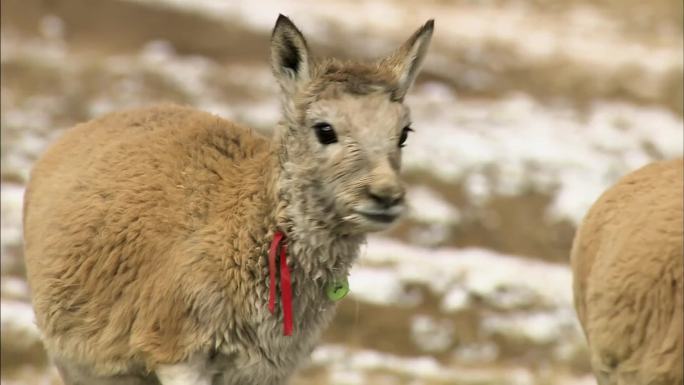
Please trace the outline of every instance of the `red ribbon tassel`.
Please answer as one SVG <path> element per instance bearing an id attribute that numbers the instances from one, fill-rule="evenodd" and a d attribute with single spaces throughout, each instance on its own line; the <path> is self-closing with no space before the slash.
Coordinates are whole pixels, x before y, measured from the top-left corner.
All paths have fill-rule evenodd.
<path id="1" fill-rule="evenodd" d="M 281 246 L 280 262 L 281 266 L 281 295 L 283 310 L 284 335 L 288 336 L 292 334 L 293 325 L 292 310 L 292 296 L 290 272 L 288 268 L 286 258 L 287 244 L 283 243 Z"/>
<path id="2" fill-rule="evenodd" d="M 280 245 L 280 281 L 281 297 L 283 312 L 283 319 L 284 335 L 288 336 L 292 334 L 293 325 L 292 308 L 292 297 L 290 272 L 287 263 L 287 243 L 283 242 L 285 235 L 278 230 L 275 234 L 269 250 L 269 278 L 270 282 L 269 303 L 268 308 L 273 315 L 275 311 L 276 287 L 276 253 Z"/>

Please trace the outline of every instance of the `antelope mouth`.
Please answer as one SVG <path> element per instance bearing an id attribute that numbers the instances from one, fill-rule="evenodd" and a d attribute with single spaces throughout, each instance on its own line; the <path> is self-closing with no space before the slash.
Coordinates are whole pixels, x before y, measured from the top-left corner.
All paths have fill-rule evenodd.
<path id="1" fill-rule="evenodd" d="M 376 222 L 387 224 L 394 222 L 398 218 L 401 213 L 401 209 L 397 209 L 393 210 L 391 209 L 389 210 L 356 210 L 356 213 L 367 219 L 371 221 Z"/>

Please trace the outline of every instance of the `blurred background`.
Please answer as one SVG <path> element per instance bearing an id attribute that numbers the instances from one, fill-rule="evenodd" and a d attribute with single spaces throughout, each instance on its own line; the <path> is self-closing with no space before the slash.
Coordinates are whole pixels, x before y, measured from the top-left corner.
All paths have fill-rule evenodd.
<path id="1" fill-rule="evenodd" d="M 405 149 L 404 164 L 412 210 L 404 221 L 390 232 L 371 237 L 350 277 L 351 295 L 341 302 L 336 319 L 312 357 L 291 382 L 295 385 L 476 385 L 592 384 L 583 337 L 573 311 L 568 256 L 574 230 L 591 203 L 622 175 L 653 160 L 683 155 L 682 0 L 357 0 L 236 2 L 212 0 L 1 0 L 2 255 L 1 262 L 2 384 L 60 384 L 44 353 L 33 320 L 22 259 L 21 210 L 23 190 L 32 163 L 64 129 L 112 110 L 166 101 L 192 105 L 269 133 L 279 117 L 277 88 L 268 68 L 268 36 L 279 12 L 290 16 L 304 33 L 316 54 L 368 59 L 387 54 L 428 18 L 436 17 L 436 30 L 425 67 L 408 99 L 416 131 Z"/>

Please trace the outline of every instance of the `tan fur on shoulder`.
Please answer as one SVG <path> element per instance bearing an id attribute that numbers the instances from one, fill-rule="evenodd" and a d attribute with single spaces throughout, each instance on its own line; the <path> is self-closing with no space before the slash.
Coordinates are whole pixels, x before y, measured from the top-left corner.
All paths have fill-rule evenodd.
<path id="1" fill-rule="evenodd" d="M 684 196 L 683 161 L 679 159 L 649 165 L 626 176 L 600 197 L 590 210 L 579 229 L 574 242 L 571 259 L 574 276 L 574 291 L 576 308 L 590 347 L 592 364 L 600 385 L 681 385 L 683 358 L 682 312 L 683 302 L 683 203 Z"/>
<path id="2" fill-rule="evenodd" d="M 265 245 L 257 244 L 254 239 L 265 239 L 275 226 L 273 207 L 272 168 L 268 141 L 221 119 L 189 108 L 166 106 L 109 115 L 71 130 L 47 152 L 34 169 L 28 191 L 25 218 L 26 257 L 39 325 L 47 337 L 48 350 L 62 351 L 83 362 L 108 357 L 101 372 L 115 372 L 124 369 L 129 361 L 138 358 L 148 365 L 184 359 L 185 350 L 209 349 L 211 337 L 183 319 L 189 315 L 229 321 L 244 316 L 247 304 L 237 299 L 250 287 L 235 286 L 240 274 L 262 274 L 265 261 L 254 258 Z M 212 292 L 227 290 L 234 293 L 231 314 L 202 314 L 208 311 L 226 311 L 220 308 L 206 309 Z M 182 296 L 203 290 L 207 298 L 188 301 Z M 222 270 L 226 272 L 225 281 L 212 282 L 207 276 Z"/>

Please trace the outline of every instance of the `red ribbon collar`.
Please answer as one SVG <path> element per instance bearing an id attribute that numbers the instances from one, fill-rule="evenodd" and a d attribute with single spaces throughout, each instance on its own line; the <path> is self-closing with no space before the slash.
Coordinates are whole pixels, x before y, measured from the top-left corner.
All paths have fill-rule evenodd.
<path id="1" fill-rule="evenodd" d="M 293 327 L 292 312 L 292 296 L 290 272 L 287 263 L 286 253 L 287 251 L 287 244 L 285 235 L 280 231 L 275 232 L 269 251 L 269 272 L 270 284 L 269 303 L 268 308 L 273 315 L 275 311 L 276 289 L 276 255 L 279 248 L 280 252 L 280 283 L 281 297 L 283 316 L 283 320 L 284 336 L 291 336 Z"/>

